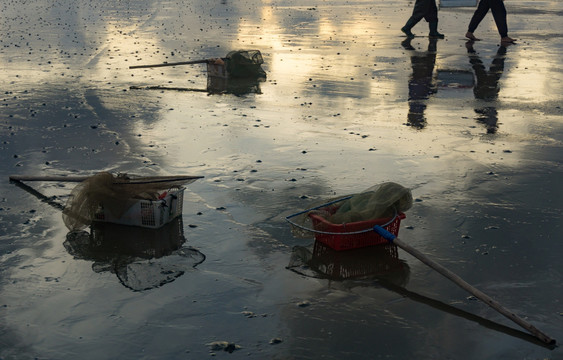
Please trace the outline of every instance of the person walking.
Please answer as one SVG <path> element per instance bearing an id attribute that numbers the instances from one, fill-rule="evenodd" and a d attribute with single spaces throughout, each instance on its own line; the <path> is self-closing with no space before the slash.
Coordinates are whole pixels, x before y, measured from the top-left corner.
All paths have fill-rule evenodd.
<path id="1" fill-rule="evenodd" d="M 501 43 L 514 43 L 516 40 L 508 36 L 507 13 L 503 0 L 480 0 L 479 4 L 470 21 L 465 37 L 473 41 L 479 41 L 479 39 L 473 34 L 476 29 L 490 9 L 491 11 L 499 33 L 501 37 Z"/>
<path id="2" fill-rule="evenodd" d="M 437 28 L 438 26 L 438 11 L 435 0 L 416 0 L 413 10 L 413 12 L 411 16 L 406 23 L 401 29 L 402 32 L 405 33 L 408 38 L 413 38 L 416 36 L 410 31 L 418 22 L 424 18 L 429 24 L 429 36 L 433 38 L 444 38 L 444 35 L 438 32 Z"/>

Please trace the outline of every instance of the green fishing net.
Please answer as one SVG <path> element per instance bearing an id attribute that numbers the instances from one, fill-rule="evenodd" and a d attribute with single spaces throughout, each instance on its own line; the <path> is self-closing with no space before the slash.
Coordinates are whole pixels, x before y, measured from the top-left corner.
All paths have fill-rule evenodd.
<path id="1" fill-rule="evenodd" d="M 390 182 L 386 182 L 372 187 L 361 193 L 353 195 L 348 199 L 343 201 L 335 212 L 327 217 L 330 222 L 337 224 L 369 220 L 393 216 L 399 212 L 403 212 L 411 208 L 413 202 L 412 195 L 410 190 L 396 183 Z"/>
<path id="2" fill-rule="evenodd" d="M 236 51 L 232 51 L 227 54 L 225 58 L 226 62 L 227 70 L 230 76 L 235 77 L 266 77 L 266 73 L 261 66 L 264 62 L 260 50 L 238 50 Z"/>

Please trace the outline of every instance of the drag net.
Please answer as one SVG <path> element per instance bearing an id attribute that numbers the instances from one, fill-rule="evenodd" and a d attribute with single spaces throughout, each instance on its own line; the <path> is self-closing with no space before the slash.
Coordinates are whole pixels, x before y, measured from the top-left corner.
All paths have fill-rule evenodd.
<path id="1" fill-rule="evenodd" d="M 295 236 L 305 238 L 309 238 L 315 231 L 309 215 L 314 214 L 320 216 L 333 224 L 342 224 L 388 218 L 391 220 L 400 213 L 406 211 L 412 207 L 413 201 L 411 190 L 393 182 L 386 182 L 371 187 L 360 193 L 337 198 L 325 202 L 325 203 L 299 213 L 287 217 L 288 221 L 292 224 L 292 231 Z"/>
<path id="2" fill-rule="evenodd" d="M 167 190 L 179 188 L 196 180 L 198 177 L 152 177 L 148 178 L 124 174 L 115 175 L 107 172 L 102 172 L 88 178 L 77 185 L 72 191 L 63 211 L 63 221 L 69 230 L 80 230 L 91 224 L 101 206 L 119 219 L 137 200 L 157 200 Z"/>
<path id="3" fill-rule="evenodd" d="M 266 73 L 261 67 L 264 61 L 259 50 L 239 50 L 229 52 L 226 56 L 227 72 L 234 77 L 266 77 Z"/>

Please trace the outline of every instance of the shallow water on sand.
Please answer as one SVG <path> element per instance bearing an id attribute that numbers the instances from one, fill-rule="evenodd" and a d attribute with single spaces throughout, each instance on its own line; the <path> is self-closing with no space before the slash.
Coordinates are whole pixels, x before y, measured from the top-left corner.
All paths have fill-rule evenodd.
<path id="1" fill-rule="evenodd" d="M 518 39 L 517 44 L 502 48 L 490 13 L 477 30 L 483 40 L 470 46 L 462 39 L 472 8 L 440 9 L 441 41 L 420 36 L 407 43 L 398 30 L 413 10 L 410 2 L 331 1 L 320 3 L 261 1 L 95 1 L 56 2 L 12 0 L 2 4 L 0 55 L 2 83 L 0 166 L 4 179 L 0 184 L 0 359 L 88 359 L 200 359 L 211 355 L 260 359 L 361 359 L 365 358 L 470 359 L 558 359 L 562 350 L 538 345 L 525 331 L 400 249 L 393 257 L 374 249 L 342 254 L 312 248 L 313 239 L 294 238 L 285 217 L 326 199 L 363 190 L 381 182 L 394 181 L 412 189 L 415 203 L 401 224 L 400 237 L 554 338 L 562 340 L 561 196 L 563 123 L 562 4 L 557 1 L 507 1 L 510 35 Z M 8 182 L 8 175 L 91 175 L 101 171 L 151 175 L 202 175 L 185 190 L 182 218 L 157 232 L 98 228 L 79 234 L 68 233 L 56 204 L 64 204 L 74 183 L 28 182 L 32 190 Z M 268 78 L 237 93 L 210 91 L 203 65 L 134 69 L 128 66 L 223 57 L 232 49 L 260 49 Z M 426 23 L 419 23 L 412 32 L 426 34 Z M 147 86 L 171 87 L 177 90 L 147 90 Z"/>

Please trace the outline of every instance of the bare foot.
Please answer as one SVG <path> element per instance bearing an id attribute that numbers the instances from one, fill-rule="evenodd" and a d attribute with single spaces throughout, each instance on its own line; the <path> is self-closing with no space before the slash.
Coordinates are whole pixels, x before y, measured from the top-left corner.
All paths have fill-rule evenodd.
<path id="1" fill-rule="evenodd" d="M 472 32 L 467 32 L 465 35 L 465 37 L 473 41 L 480 41 L 481 39 L 476 38 Z"/>
<path id="2" fill-rule="evenodd" d="M 507 36 L 502 38 L 501 39 L 501 43 L 513 43 L 517 40 L 512 38 L 511 38 Z"/>

